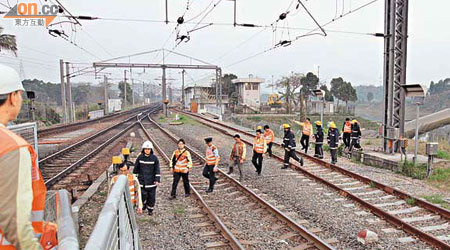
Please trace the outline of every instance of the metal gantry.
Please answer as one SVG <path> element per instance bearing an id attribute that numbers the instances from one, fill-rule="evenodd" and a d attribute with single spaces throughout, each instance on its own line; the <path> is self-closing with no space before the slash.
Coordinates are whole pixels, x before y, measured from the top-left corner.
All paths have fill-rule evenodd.
<path id="1" fill-rule="evenodd" d="M 216 70 L 216 104 L 222 111 L 222 86 L 221 82 L 222 76 L 222 72 L 221 68 L 215 65 L 205 65 L 183 64 L 156 64 L 134 63 L 113 63 L 100 62 L 92 64 L 96 72 L 98 67 L 102 70 L 106 68 L 157 68 L 162 69 L 162 97 L 163 101 L 167 100 L 166 69 L 180 69 L 184 70 L 189 69 L 212 70 Z M 166 105 L 164 105 L 164 113 L 166 113 L 167 109 Z"/>
<path id="2" fill-rule="evenodd" d="M 384 70 L 383 82 L 384 90 L 383 97 L 384 113 L 383 122 L 384 152 L 390 151 L 388 144 L 389 140 L 394 141 L 404 136 L 405 112 L 405 95 L 401 86 L 406 84 L 407 41 L 408 35 L 408 4 L 409 0 L 385 0 L 385 27 Z M 388 132 L 393 129 L 398 129 L 397 138 L 391 138 L 393 133 Z M 398 149 L 397 145 L 392 145 L 393 149 Z"/>

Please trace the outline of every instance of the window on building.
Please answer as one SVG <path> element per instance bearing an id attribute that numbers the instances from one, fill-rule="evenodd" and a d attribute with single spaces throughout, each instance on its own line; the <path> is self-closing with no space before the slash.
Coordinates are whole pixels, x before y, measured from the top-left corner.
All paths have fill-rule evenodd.
<path id="1" fill-rule="evenodd" d="M 245 90 L 251 90 L 251 83 L 245 83 Z"/>
<path id="2" fill-rule="evenodd" d="M 258 90 L 258 84 L 257 83 L 253 83 L 253 90 Z"/>
<path id="3" fill-rule="evenodd" d="M 200 104 L 200 109 L 204 109 L 204 104 Z"/>

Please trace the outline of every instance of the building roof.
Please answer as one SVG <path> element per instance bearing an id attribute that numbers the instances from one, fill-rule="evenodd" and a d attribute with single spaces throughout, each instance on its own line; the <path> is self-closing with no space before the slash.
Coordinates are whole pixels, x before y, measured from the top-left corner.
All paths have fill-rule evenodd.
<path id="1" fill-rule="evenodd" d="M 260 83 L 258 84 L 265 82 L 265 79 L 261 78 L 239 78 L 232 80 L 232 83 L 238 84 L 239 83 Z"/>

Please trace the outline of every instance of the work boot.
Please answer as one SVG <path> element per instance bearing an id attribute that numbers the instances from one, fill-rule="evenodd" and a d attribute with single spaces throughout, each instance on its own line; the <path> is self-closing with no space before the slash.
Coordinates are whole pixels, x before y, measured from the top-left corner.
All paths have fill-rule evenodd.
<path id="1" fill-rule="evenodd" d="M 304 164 L 303 158 L 301 158 L 300 161 L 300 165 L 303 166 Z"/>
<path id="2" fill-rule="evenodd" d="M 227 173 L 229 176 L 232 172 L 233 174 L 233 167 L 230 167 L 228 172 Z"/>
<path id="3" fill-rule="evenodd" d="M 213 192 L 213 189 L 209 188 L 206 190 L 206 193 L 210 193 Z"/>
<path id="4" fill-rule="evenodd" d="M 153 215 L 153 209 L 148 209 L 148 215 L 151 216 Z"/>
<path id="5" fill-rule="evenodd" d="M 287 165 L 282 165 L 284 166 L 280 168 L 282 169 L 287 169 L 289 167 Z"/>
<path id="6" fill-rule="evenodd" d="M 176 196 L 172 195 L 169 197 L 169 200 L 175 200 L 176 198 Z"/>
<path id="7" fill-rule="evenodd" d="M 186 193 L 185 196 L 186 197 L 190 197 L 190 193 Z"/>
<path id="8" fill-rule="evenodd" d="M 143 211 L 147 210 L 147 205 L 145 203 L 143 206 Z"/>

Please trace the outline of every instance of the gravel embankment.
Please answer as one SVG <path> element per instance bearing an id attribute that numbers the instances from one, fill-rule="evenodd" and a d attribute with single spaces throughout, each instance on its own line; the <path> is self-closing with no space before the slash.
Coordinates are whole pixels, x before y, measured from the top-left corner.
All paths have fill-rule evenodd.
<path id="1" fill-rule="evenodd" d="M 339 242 L 336 247 L 340 249 L 425 249 L 429 247 L 423 243 L 405 244 L 399 243 L 398 238 L 409 236 L 402 231 L 386 232 L 386 229 L 392 229 L 391 225 L 371 214 L 357 215 L 362 209 L 351 201 L 341 196 L 336 192 L 321 184 L 315 182 L 292 170 L 281 170 L 281 163 L 273 159 L 265 158 L 262 177 L 257 176 L 250 161 L 252 153 L 251 148 L 247 147 L 248 155 L 244 170 L 246 177 L 243 182 L 246 186 L 257 189 L 267 195 L 264 199 L 273 201 L 273 205 L 285 206 L 281 210 L 289 213 L 289 216 L 304 224 L 308 229 L 317 229 L 319 236 L 324 239 L 336 238 Z M 214 135 L 214 142 L 218 147 L 223 160 L 221 168 L 226 168 L 227 161 L 233 141 L 231 137 L 219 134 L 217 131 L 202 125 L 188 125 L 176 126 L 164 125 L 170 130 L 186 139 L 187 143 L 201 151 L 204 149 L 203 137 L 207 135 Z M 356 241 L 356 234 L 363 229 L 368 229 L 378 233 L 380 240 L 376 243 L 365 246 Z M 345 163 L 341 160 L 340 164 Z"/>

